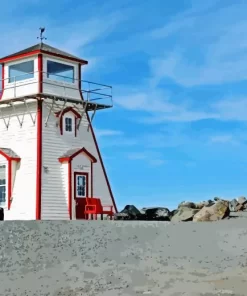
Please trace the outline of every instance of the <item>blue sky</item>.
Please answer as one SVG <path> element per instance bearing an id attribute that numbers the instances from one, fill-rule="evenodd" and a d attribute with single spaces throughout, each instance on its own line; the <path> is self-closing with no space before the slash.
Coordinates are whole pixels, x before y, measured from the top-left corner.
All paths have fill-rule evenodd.
<path id="1" fill-rule="evenodd" d="M 97 112 L 94 121 L 94 125 L 106 167 L 117 203 L 120 209 L 126 204 L 134 204 L 138 207 L 156 205 L 173 208 L 182 200 L 202 200 L 219 196 L 227 198 L 246 195 L 247 189 L 247 28 L 246 12 L 247 6 L 246 1 L 188 0 L 165 1 L 160 0 L 146 1 L 108 1 L 104 3 L 98 0 L 90 1 L 71 0 L 58 1 L 38 0 L 15 0 L 1 5 L 1 14 L 0 55 L 3 56 L 37 43 L 38 29 L 41 25 L 46 27 L 47 43 L 80 56 L 89 61 L 89 65 L 84 68 L 83 79 L 112 85 L 114 94 L 114 109 Z"/>

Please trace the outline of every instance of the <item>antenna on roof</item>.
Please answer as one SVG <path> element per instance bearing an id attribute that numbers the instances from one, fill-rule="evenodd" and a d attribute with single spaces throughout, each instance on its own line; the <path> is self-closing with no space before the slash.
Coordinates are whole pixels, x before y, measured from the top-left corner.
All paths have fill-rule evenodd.
<path id="1" fill-rule="evenodd" d="M 36 38 L 39 39 L 40 39 L 41 43 L 40 41 L 40 46 L 42 46 L 43 42 L 43 40 L 46 40 L 47 38 L 43 36 L 43 34 L 45 31 L 45 27 L 41 27 L 39 28 L 40 32 L 40 36 Z"/>

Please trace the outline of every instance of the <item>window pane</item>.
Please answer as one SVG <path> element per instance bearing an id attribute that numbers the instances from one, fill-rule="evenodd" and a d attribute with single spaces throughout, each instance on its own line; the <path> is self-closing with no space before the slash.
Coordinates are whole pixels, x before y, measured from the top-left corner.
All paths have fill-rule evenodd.
<path id="1" fill-rule="evenodd" d="M 85 197 L 86 195 L 86 176 L 77 176 L 77 196 L 80 197 Z"/>
<path id="2" fill-rule="evenodd" d="M 51 61 L 47 61 L 47 77 L 54 80 L 65 82 L 74 83 L 74 67 L 69 65 L 67 65 L 60 63 Z"/>
<path id="3" fill-rule="evenodd" d="M 65 118 L 65 131 L 72 131 L 72 118 Z"/>
<path id="4" fill-rule="evenodd" d="M 4 186 L 0 186 L 0 204 L 2 204 L 6 202 L 6 194 L 5 189 L 7 188 Z"/>
<path id="5" fill-rule="evenodd" d="M 0 168 L 0 204 L 1 204 L 5 203 L 6 199 L 6 167 L 5 165 L 1 165 Z"/>
<path id="6" fill-rule="evenodd" d="M 14 65 L 9 66 L 9 82 L 20 81 L 27 79 L 34 78 L 34 61 L 28 61 L 26 62 L 25 62 Z"/>

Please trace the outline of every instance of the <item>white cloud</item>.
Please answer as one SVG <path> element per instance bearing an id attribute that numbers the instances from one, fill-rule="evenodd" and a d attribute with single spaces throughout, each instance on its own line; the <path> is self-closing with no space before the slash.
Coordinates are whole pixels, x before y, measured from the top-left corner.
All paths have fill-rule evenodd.
<path id="1" fill-rule="evenodd" d="M 154 166 L 160 166 L 164 164 L 165 162 L 165 161 L 162 156 L 162 154 L 154 151 L 142 151 L 140 152 L 131 152 L 126 154 L 126 157 L 130 160 L 143 161 L 149 165 Z"/>
<path id="2" fill-rule="evenodd" d="M 123 132 L 118 130 L 102 129 L 100 129 L 94 128 L 94 130 L 97 136 L 100 137 L 110 136 L 123 135 Z"/>

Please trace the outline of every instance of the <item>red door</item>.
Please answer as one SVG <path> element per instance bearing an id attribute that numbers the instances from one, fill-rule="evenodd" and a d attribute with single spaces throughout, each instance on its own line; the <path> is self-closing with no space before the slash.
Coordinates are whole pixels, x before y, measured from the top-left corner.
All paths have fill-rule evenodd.
<path id="1" fill-rule="evenodd" d="M 88 173 L 82 172 L 74 172 L 74 195 L 76 207 L 76 219 L 85 219 L 85 214 L 84 214 L 86 202 L 86 197 L 88 197 Z"/>

